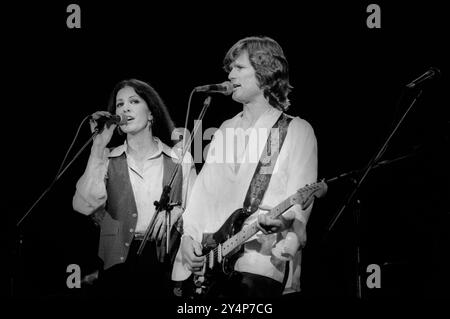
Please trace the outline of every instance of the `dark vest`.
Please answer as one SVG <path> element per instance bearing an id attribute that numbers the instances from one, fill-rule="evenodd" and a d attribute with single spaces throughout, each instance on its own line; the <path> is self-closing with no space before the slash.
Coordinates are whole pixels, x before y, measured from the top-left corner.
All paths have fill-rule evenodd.
<path id="1" fill-rule="evenodd" d="M 98 255 L 104 261 L 104 269 L 107 269 L 116 264 L 125 262 L 127 258 L 131 242 L 133 240 L 138 214 L 135 200 L 130 180 L 127 162 L 125 152 L 121 156 L 110 158 L 109 163 L 106 182 L 107 197 L 107 205 L 100 218 L 100 238 Z M 178 170 L 170 195 L 172 201 L 177 201 L 182 202 L 182 170 L 180 166 Z M 172 161 L 172 158 L 163 153 L 163 186 L 168 184 L 173 171 L 177 164 Z"/>

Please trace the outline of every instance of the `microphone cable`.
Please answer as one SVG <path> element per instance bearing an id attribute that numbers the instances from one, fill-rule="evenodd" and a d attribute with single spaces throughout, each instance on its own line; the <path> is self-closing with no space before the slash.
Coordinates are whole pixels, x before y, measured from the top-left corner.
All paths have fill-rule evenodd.
<path id="1" fill-rule="evenodd" d="M 91 116 L 92 115 L 88 115 L 82 120 L 76 132 L 71 144 L 66 152 L 65 156 L 63 160 L 60 165 L 55 177 L 56 181 L 58 178 L 58 176 L 62 169 L 66 161 L 69 154 L 73 147 L 81 129 L 81 128 L 86 120 L 88 120 Z"/>
<path id="2" fill-rule="evenodd" d="M 183 160 L 184 158 L 185 148 L 186 134 L 188 122 L 190 111 L 192 97 L 195 92 L 196 92 L 196 88 L 194 88 L 191 92 L 188 101 L 187 111 L 184 125 L 183 130 L 183 145 L 182 149 L 183 153 Z"/>

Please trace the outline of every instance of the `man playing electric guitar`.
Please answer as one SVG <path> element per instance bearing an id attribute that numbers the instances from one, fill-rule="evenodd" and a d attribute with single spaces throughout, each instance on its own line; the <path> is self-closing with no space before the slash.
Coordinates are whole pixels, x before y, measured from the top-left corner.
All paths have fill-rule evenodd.
<path id="1" fill-rule="evenodd" d="M 203 269 L 205 262 L 202 240 L 203 234 L 217 232 L 234 211 L 240 208 L 245 222 L 240 228 L 257 221 L 261 231 L 247 240 L 243 250 L 234 264 L 234 272 L 226 279 L 227 286 L 218 294 L 222 296 L 267 298 L 280 295 L 284 292 L 300 291 L 300 275 L 301 249 L 306 241 L 306 225 L 312 206 L 302 209 L 301 205 L 294 205 L 278 218 L 268 217 L 261 208 L 274 207 L 306 185 L 314 183 L 317 178 L 317 146 L 313 128 L 304 120 L 284 114 L 290 104 L 287 96 L 290 90 L 287 61 L 279 44 L 268 37 L 250 37 L 238 41 L 227 53 L 224 60 L 224 67 L 229 73 L 228 77 L 234 87 L 232 98 L 243 105 L 243 111 L 223 123 L 216 132 L 208 150 L 208 156 L 195 184 L 184 216 L 184 231 L 177 260 L 174 265 L 172 278 L 180 281 L 185 280 L 194 272 L 198 273 Z"/>

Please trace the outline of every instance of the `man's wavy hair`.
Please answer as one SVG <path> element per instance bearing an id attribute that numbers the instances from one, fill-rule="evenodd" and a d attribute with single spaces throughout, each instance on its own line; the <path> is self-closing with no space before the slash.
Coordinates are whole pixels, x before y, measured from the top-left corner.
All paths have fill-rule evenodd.
<path id="1" fill-rule="evenodd" d="M 290 103 L 288 97 L 289 92 L 293 89 L 289 83 L 288 64 L 281 47 L 276 41 L 268 37 L 262 37 L 252 36 L 240 40 L 229 49 L 223 61 L 224 70 L 229 73 L 231 70 L 230 64 L 238 58 L 240 54 L 246 51 L 248 54 L 250 62 L 255 71 L 260 88 L 264 91 L 264 95 L 272 106 L 282 111 L 288 110 Z"/>
<path id="2" fill-rule="evenodd" d="M 167 108 L 161 97 L 152 86 L 145 82 L 135 79 L 127 79 L 116 84 L 110 96 L 108 107 L 108 111 L 114 115 L 116 112 L 116 97 L 119 90 L 126 87 L 130 87 L 134 89 L 137 94 L 145 101 L 153 117 L 152 129 L 152 133 L 160 139 L 164 143 L 169 146 L 173 147 L 173 142 L 171 138 L 171 135 L 175 127 L 174 123 L 171 118 Z"/>

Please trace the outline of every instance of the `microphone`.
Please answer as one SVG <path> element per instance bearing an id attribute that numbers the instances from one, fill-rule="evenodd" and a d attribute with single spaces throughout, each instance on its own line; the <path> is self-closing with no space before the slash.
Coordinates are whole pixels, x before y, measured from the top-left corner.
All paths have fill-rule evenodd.
<path id="1" fill-rule="evenodd" d="M 204 92 L 217 93 L 221 93 L 227 95 L 231 94 L 233 90 L 234 87 L 232 83 L 228 81 L 226 81 L 220 84 L 215 84 L 200 86 L 196 87 L 195 90 L 197 92 Z"/>
<path id="2" fill-rule="evenodd" d="M 425 81 L 430 79 L 437 78 L 440 74 L 440 70 L 436 68 L 432 67 L 430 69 L 420 76 L 408 84 L 407 83 L 406 87 L 411 88 L 413 88 L 419 84 Z"/>
<path id="3" fill-rule="evenodd" d="M 104 115 L 98 115 L 97 113 L 98 118 L 95 119 L 92 115 L 91 117 L 92 119 L 97 122 L 98 127 L 102 127 L 106 124 L 108 128 L 113 124 L 122 125 L 127 124 L 127 118 L 126 116 L 122 114 L 118 115 L 114 114 Z"/>

